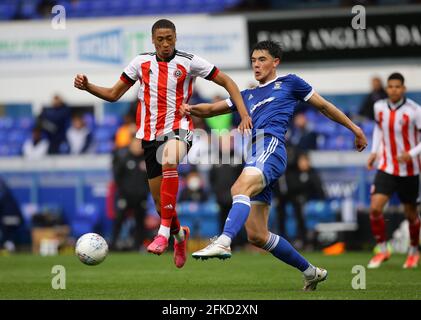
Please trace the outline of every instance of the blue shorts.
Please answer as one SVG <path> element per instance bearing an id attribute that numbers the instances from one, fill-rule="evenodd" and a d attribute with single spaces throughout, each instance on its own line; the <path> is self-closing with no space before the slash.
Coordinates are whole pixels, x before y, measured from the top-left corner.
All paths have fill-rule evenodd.
<path id="1" fill-rule="evenodd" d="M 284 173 L 286 169 L 287 159 L 286 151 L 284 143 L 274 136 L 266 135 L 261 139 L 257 139 L 257 141 L 251 145 L 251 149 L 248 153 L 246 160 L 245 168 L 254 168 L 261 173 L 263 177 L 264 189 L 258 194 L 250 198 L 251 202 L 263 202 L 271 205 L 273 186 Z"/>

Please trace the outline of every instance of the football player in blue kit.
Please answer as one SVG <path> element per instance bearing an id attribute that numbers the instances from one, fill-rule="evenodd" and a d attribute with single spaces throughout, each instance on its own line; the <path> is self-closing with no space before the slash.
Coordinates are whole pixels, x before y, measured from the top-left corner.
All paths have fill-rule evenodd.
<path id="1" fill-rule="evenodd" d="M 217 258 L 222 259 L 231 258 L 230 243 L 245 223 L 249 243 L 268 251 L 277 258 L 303 272 L 304 278 L 304 291 L 314 291 L 319 283 L 327 278 L 327 271 L 312 265 L 281 236 L 271 233 L 268 229 L 268 222 L 273 186 L 284 173 L 286 168 L 287 160 L 285 145 L 285 134 L 296 105 L 300 101 L 306 101 L 315 107 L 327 117 L 351 130 L 355 137 L 355 146 L 358 151 L 362 151 L 367 145 L 367 140 L 362 130 L 356 125 L 340 110 L 322 97 L 306 82 L 295 74 L 290 74 L 283 76 L 278 76 L 276 70 L 281 60 L 282 50 L 280 45 L 272 41 L 263 41 L 256 44 L 252 50 L 251 61 L 255 79 L 259 82 L 258 87 L 241 91 L 244 102 L 252 119 L 251 143 L 245 159 L 245 167 L 231 189 L 233 204 L 225 223 L 222 234 L 214 239 L 208 246 L 192 254 L 193 258 L 200 259 Z M 183 105 L 181 112 L 204 118 L 232 112 L 237 109 L 229 97 L 228 99 L 219 102 L 194 105 Z"/>

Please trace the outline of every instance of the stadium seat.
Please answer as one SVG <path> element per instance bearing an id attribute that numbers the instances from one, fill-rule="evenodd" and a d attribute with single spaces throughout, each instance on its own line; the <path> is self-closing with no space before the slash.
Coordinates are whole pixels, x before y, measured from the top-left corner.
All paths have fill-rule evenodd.
<path id="1" fill-rule="evenodd" d="M 8 142 L 13 143 L 18 143 L 23 144 L 27 137 L 27 132 L 22 130 L 10 130 L 8 134 Z"/>
<path id="2" fill-rule="evenodd" d="M 331 121 L 326 118 L 319 118 L 318 122 L 314 125 L 314 131 L 319 134 L 323 134 L 327 136 L 334 135 L 335 133 L 335 129 L 336 129 L 335 125 L 332 125 Z"/>
<path id="3" fill-rule="evenodd" d="M 120 125 L 121 121 L 120 117 L 118 115 L 114 114 L 106 114 L 101 122 L 102 125 L 111 126 L 116 127 Z"/>
<path id="4" fill-rule="evenodd" d="M 143 1 L 133 0 L 128 0 L 126 1 L 125 1 L 127 8 L 126 6 L 127 11 L 126 15 L 137 15 L 145 13 L 143 11 L 145 4 Z"/>
<path id="5" fill-rule="evenodd" d="M 33 18 L 37 16 L 38 15 L 37 10 L 37 6 L 39 2 L 40 1 L 28 0 L 23 0 L 25 1 L 21 1 L 20 14 L 28 18 Z"/>
<path id="6" fill-rule="evenodd" d="M 115 144 L 111 141 L 105 141 L 103 142 L 99 142 L 95 144 L 95 152 L 99 154 L 107 154 L 113 151 L 114 145 Z"/>
<path id="7" fill-rule="evenodd" d="M 94 137 L 95 141 L 102 142 L 112 140 L 115 133 L 115 127 L 111 127 L 106 125 L 100 125 L 99 127 L 98 125 L 94 132 Z"/>
<path id="8" fill-rule="evenodd" d="M 65 3 L 66 12 L 66 16 L 70 18 L 74 17 L 78 18 L 79 17 L 87 17 L 91 16 L 91 8 L 90 1 L 88 0 L 80 0 L 76 2 L 70 2 L 66 4 Z"/>
<path id="9" fill-rule="evenodd" d="M 146 0 L 144 2 L 144 6 L 142 12 L 144 14 L 150 14 L 167 13 L 165 4 L 163 2 L 165 1 Z"/>
<path id="10" fill-rule="evenodd" d="M 219 233 L 218 216 L 218 206 L 214 200 L 210 200 L 204 203 L 198 203 L 186 201 L 178 204 L 177 206 L 177 210 L 180 216 L 183 220 L 183 224 L 186 223 L 190 228 L 193 236 L 206 237 L 206 238 L 214 236 Z"/>
<path id="11" fill-rule="evenodd" d="M 77 238 L 80 237 L 83 233 L 95 232 L 98 225 L 100 221 L 100 213 L 97 207 L 93 204 L 84 204 L 78 208 L 76 214 L 72 217 L 71 222 L 71 235 Z"/>
<path id="12" fill-rule="evenodd" d="M 13 18 L 16 15 L 17 11 L 17 3 L 12 1 L 7 1 L 0 3 L 0 19 L 3 20 L 9 20 Z"/>
<path id="13" fill-rule="evenodd" d="M 8 140 L 8 130 L 6 129 L 0 128 L 0 144 L 3 144 L 7 142 Z"/>
<path id="14" fill-rule="evenodd" d="M 34 124 L 34 119 L 31 117 L 21 117 L 17 119 L 16 120 L 14 123 L 14 128 L 17 129 L 30 131 Z"/>
<path id="15" fill-rule="evenodd" d="M 89 113 L 84 113 L 83 115 L 83 119 L 88 129 L 92 132 L 94 131 L 95 127 L 95 119 L 93 114 Z"/>
<path id="16" fill-rule="evenodd" d="M 14 126 L 14 122 L 13 118 L 9 117 L 0 117 L 0 129 L 10 129 Z"/>
<path id="17" fill-rule="evenodd" d="M 361 126 L 362 129 L 366 135 L 367 136 L 371 136 L 374 130 L 375 122 L 373 121 L 365 121 L 367 122 L 363 122 Z"/>

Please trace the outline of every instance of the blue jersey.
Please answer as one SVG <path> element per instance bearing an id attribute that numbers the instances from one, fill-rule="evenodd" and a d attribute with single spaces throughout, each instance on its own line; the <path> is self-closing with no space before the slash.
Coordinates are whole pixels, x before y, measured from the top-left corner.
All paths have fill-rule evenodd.
<path id="1" fill-rule="evenodd" d="M 279 139 L 281 143 L 285 143 L 285 134 L 288 128 L 289 122 L 292 116 L 296 106 L 299 101 L 307 101 L 314 92 L 311 86 L 301 78 L 294 74 L 289 74 L 285 76 L 280 76 L 269 82 L 251 89 L 246 89 L 241 92 L 244 103 L 252 120 L 253 125 L 252 136 L 255 137 L 257 130 L 264 129 L 264 134 L 272 135 Z M 231 99 L 227 99 L 227 103 L 234 112 L 236 108 Z"/>
<path id="2" fill-rule="evenodd" d="M 245 166 L 258 171 L 262 175 L 264 188 L 260 193 L 252 197 L 250 201 L 258 203 L 261 202 L 271 204 L 273 186 L 285 171 L 287 162 L 287 156 L 285 148 L 285 134 L 288 128 L 289 122 L 299 101 L 307 101 L 312 95 L 314 91 L 311 86 L 302 79 L 292 73 L 285 76 L 281 76 L 265 84 L 252 89 L 247 89 L 241 92 L 243 100 L 252 119 L 253 126 L 252 133 L 252 137 L 261 136 L 263 129 L 264 137 L 260 141 L 264 143 L 257 143 L 258 137 L 252 145 L 245 160 Z M 232 103 L 231 99 L 227 99 L 227 103 L 234 112 L 237 107 Z"/>

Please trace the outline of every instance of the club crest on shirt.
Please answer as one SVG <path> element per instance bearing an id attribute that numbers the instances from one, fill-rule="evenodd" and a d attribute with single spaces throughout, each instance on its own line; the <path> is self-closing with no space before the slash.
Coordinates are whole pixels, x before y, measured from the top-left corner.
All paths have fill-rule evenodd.
<path id="1" fill-rule="evenodd" d="M 273 89 L 276 90 L 282 89 L 281 88 L 282 81 L 276 81 L 274 84 L 274 85 Z"/>
<path id="2" fill-rule="evenodd" d="M 173 72 L 175 73 L 173 74 L 175 78 L 180 79 L 183 75 L 183 71 L 179 69 L 177 69 Z"/>

